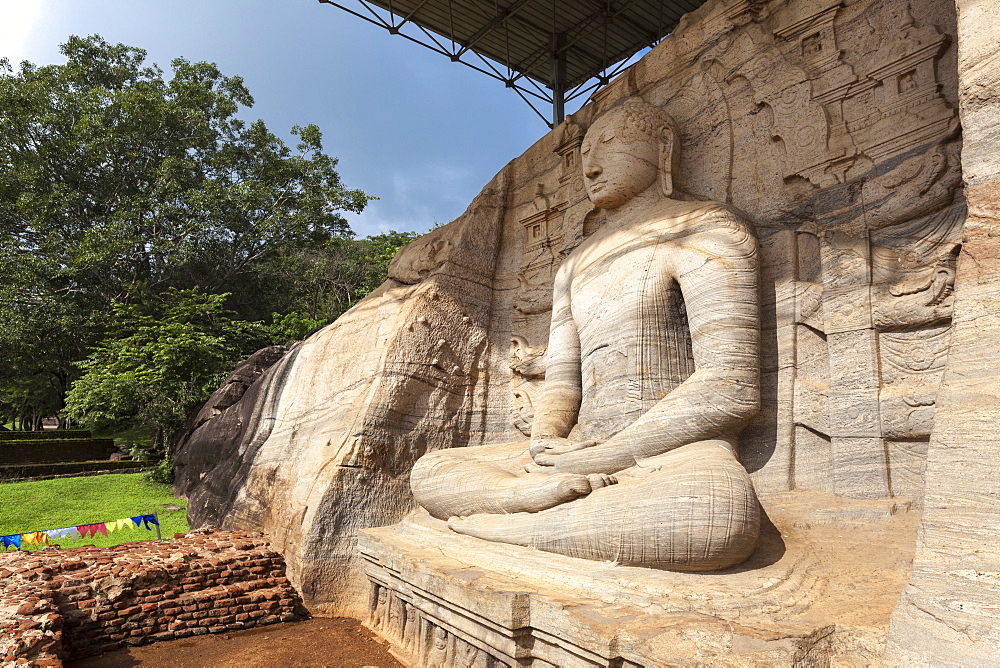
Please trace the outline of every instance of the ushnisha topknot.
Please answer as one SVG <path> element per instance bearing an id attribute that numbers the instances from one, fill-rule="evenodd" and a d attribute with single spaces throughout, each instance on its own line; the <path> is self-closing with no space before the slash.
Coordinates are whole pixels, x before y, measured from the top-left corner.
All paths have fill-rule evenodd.
<path id="1" fill-rule="evenodd" d="M 664 110 L 637 97 L 629 97 L 620 105 L 625 119 L 622 130 L 625 135 L 621 138 L 627 143 L 648 140 L 662 142 L 676 136 L 676 126 L 672 118 Z"/>

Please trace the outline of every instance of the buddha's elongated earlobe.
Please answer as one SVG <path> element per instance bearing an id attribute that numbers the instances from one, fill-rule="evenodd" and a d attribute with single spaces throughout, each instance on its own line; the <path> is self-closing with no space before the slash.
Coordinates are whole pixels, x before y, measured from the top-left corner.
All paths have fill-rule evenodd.
<path id="1" fill-rule="evenodd" d="M 661 190 L 664 197 L 670 197 L 673 193 L 673 170 L 675 162 L 674 157 L 675 152 L 674 143 L 675 139 L 673 133 L 669 128 L 664 127 L 661 131 L 660 138 L 659 166 Z"/>

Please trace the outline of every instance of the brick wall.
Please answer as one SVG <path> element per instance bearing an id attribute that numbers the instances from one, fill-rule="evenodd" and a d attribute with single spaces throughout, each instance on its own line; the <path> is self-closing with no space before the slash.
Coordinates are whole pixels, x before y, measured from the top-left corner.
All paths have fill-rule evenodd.
<path id="1" fill-rule="evenodd" d="M 252 532 L 226 532 L 208 529 L 195 531 L 175 539 L 129 543 L 107 548 L 46 549 L 38 552 L 9 552 L 0 556 L 0 662 L 42 666 L 60 666 L 63 660 L 72 660 L 131 645 L 248 628 L 308 617 L 298 594 L 285 577 L 283 557 L 270 549 L 263 534 Z"/>

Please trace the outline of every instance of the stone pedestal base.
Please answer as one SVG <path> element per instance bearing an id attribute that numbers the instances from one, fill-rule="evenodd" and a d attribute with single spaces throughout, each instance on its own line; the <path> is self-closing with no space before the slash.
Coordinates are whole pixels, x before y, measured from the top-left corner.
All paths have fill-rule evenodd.
<path id="1" fill-rule="evenodd" d="M 490 543 L 450 532 L 445 524 L 420 513 L 398 525 L 362 531 L 359 545 L 371 586 L 370 613 L 365 625 L 390 642 L 395 655 L 406 665 L 431 667 L 554 666 L 655 666 L 709 662 L 715 665 L 781 665 L 835 659 L 842 664 L 868 665 L 881 655 L 889 616 L 905 580 L 913 538 L 915 513 L 894 514 L 891 505 L 794 494 L 776 501 L 757 553 L 741 567 L 713 573 L 678 573 L 569 558 L 522 547 Z"/>

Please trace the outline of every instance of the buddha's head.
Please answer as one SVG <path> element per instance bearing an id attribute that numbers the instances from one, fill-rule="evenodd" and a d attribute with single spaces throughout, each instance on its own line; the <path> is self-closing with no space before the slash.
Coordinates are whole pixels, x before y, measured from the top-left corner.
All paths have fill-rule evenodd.
<path id="1" fill-rule="evenodd" d="M 586 187 L 590 198 L 595 205 L 604 209 L 616 208 L 647 189 L 659 180 L 662 195 L 668 197 L 673 193 L 672 176 L 677 158 L 677 134 L 673 121 L 667 113 L 637 97 L 630 97 L 618 103 L 598 118 L 588 131 L 581 145 L 582 162 Z"/>

